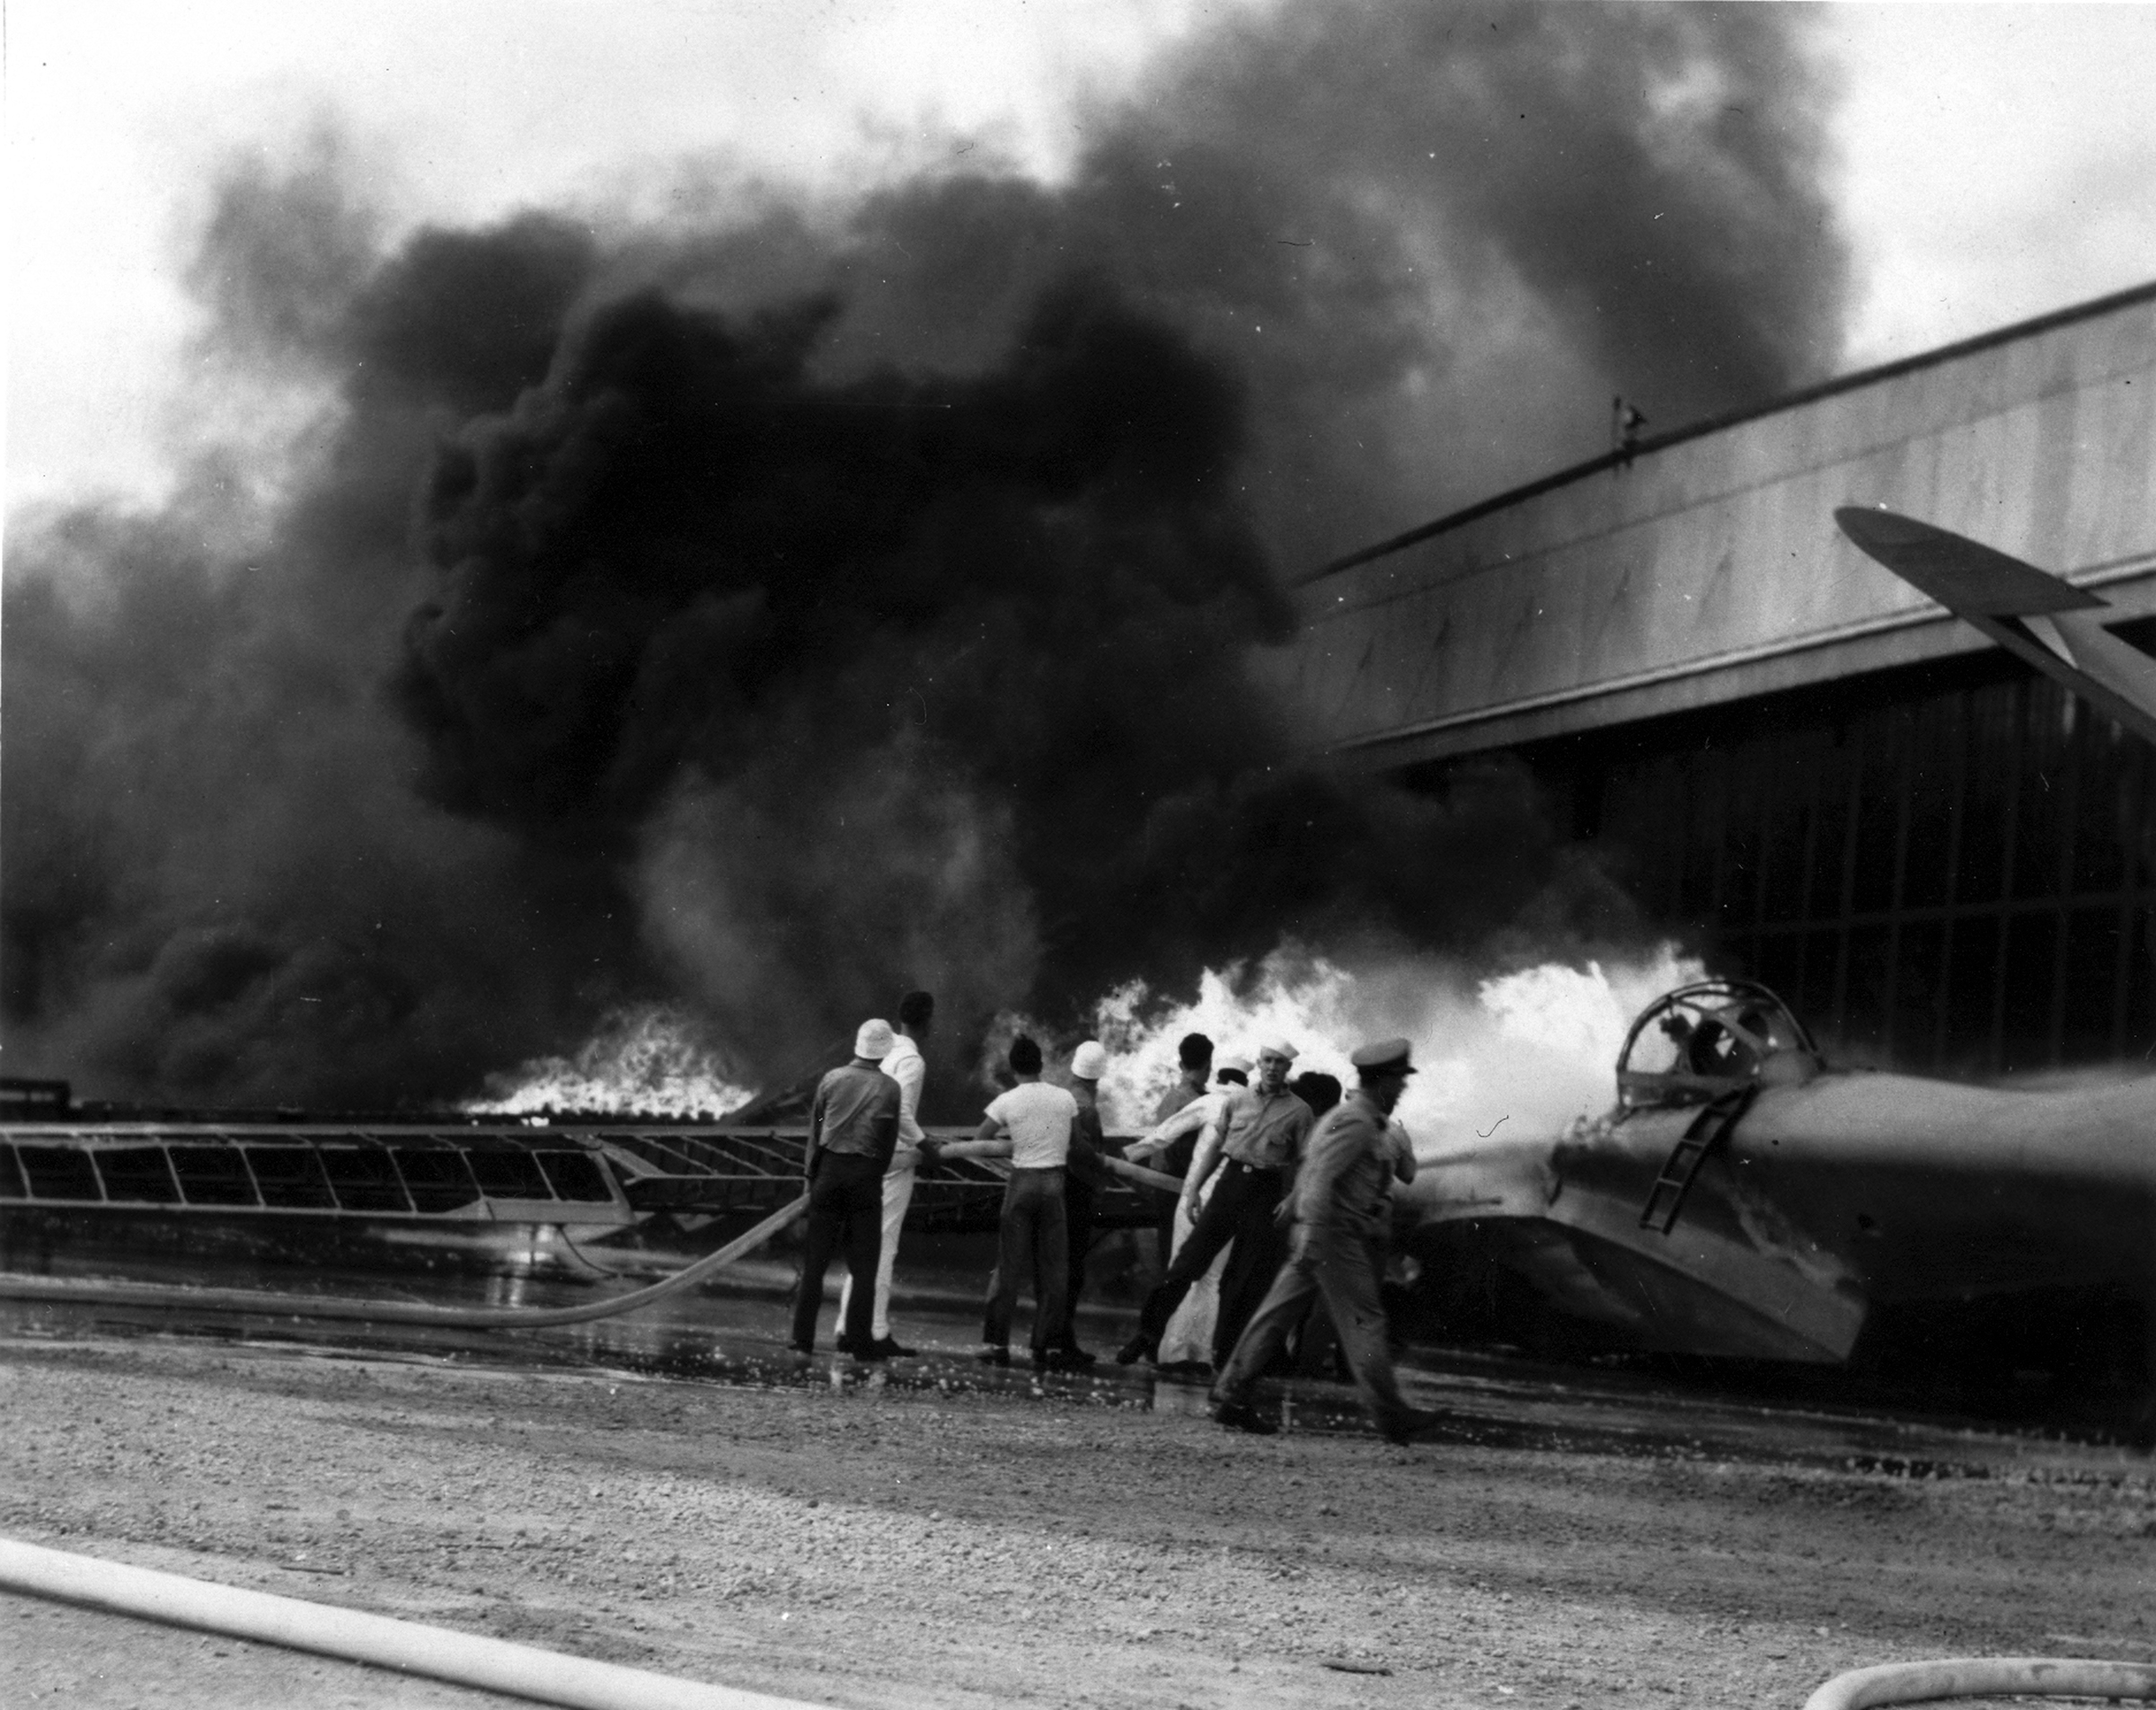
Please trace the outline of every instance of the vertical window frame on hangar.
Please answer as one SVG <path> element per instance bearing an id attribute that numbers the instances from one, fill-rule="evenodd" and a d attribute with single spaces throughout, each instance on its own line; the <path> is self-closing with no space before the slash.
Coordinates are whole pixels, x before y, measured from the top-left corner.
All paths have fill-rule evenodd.
<path id="1" fill-rule="evenodd" d="M 1313 753 L 1443 786 L 1455 768 L 1515 756 L 1652 917 L 1701 948 L 1718 970 L 1761 978 L 1782 991 L 1848 1060 L 1969 1075 L 2144 1059 L 2156 1045 L 2156 750 L 1984 639 L 1857 550 L 1832 520 L 1840 505 L 1880 505 L 1963 534 L 2054 572 L 2107 601 L 2116 632 L 2156 651 L 2156 282 L 1833 382 L 1566 470 L 1336 562 L 1301 586 L 1299 640 L 1264 663 Z"/>

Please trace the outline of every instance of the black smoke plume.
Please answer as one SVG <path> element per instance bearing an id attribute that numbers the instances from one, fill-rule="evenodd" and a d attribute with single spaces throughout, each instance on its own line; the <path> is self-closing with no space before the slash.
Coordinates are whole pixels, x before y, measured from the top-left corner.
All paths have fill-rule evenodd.
<path id="1" fill-rule="evenodd" d="M 1817 188 L 1822 90 L 1788 17 L 1770 8 L 1442 8 L 1298 7 L 1191 42 L 1120 106 L 1096 110 L 1067 182 L 945 168 L 834 206 L 771 204 L 696 230 L 603 230 L 543 213 L 481 230 L 424 230 L 387 249 L 331 149 L 287 176 L 231 179 L 196 268 L 208 367 L 266 394 L 331 386 L 335 408 L 272 459 L 212 447 L 173 502 L 151 514 L 88 507 L 16 526 L 5 605 L 4 1008 L 10 1068 L 165 1099 L 390 1103 L 458 1095 L 524 1058 L 574 1046 L 612 1006 L 657 998 L 685 1003 L 752 1077 L 784 1072 L 914 983 L 937 988 L 959 1028 L 1009 1003 L 1053 1014 L 1133 974 L 1180 986 L 1206 961 L 1369 934 L 1460 947 L 1508 926 L 1572 931 L 1621 906 L 1552 835 L 1524 776 L 1498 766 L 1436 797 L 1308 770 L 1244 660 L 1293 632 L 1281 572 L 1598 447 L 1610 391 L 1639 397 L 1663 422 L 1764 399 L 1831 360 L 1844 268 Z"/>

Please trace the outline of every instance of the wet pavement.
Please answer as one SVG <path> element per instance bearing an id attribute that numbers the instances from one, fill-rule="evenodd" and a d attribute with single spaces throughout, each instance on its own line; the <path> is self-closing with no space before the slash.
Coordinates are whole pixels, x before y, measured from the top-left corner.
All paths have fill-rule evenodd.
<path id="1" fill-rule="evenodd" d="M 977 1361 L 977 1310 L 966 1303 L 963 1277 L 944 1278 L 945 1294 L 898 1301 L 893 1319 L 916 1355 L 867 1366 L 826 1351 L 805 1360 L 787 1349 L 786 1266 L 765 1260 L 738 1267 L 726 1280 L 612 1319 L 546 1330 L 481 1330 L 346 1324 L 271 1315 L 0 1300 L 0 1341 L 43 1342 L 155 1337 L 290 1348 L 297 1352 L 535 1369 L 600 1369 L 696 1383 L 1029 1399 L 1066 1407 L 1195 1415 L 1208 1411 L 1206 1376 L 1116 1366 L 1105 1356 L 1132 1328 L 1129 1312 L 1089 1310 L 1081 1331 L 1103 1354 L 1091 1370 L 1033 1372 L 1021 1344 L 1007 1369 Z M 2151 1460 L 2100 1433 L 2068 1434 L 1915 1411 L 1831 1404 L 1667 1378 L 1635 1364 L 1558 1365 L 1486 1351 L 1415 1349 L 1404 1355 L 1401 1373 L 1410 1401 L 1445 1413 L 1427 1440 L 1668 1461 L 1821 1466 L 1913 1480 L 1985 1478 L 2009 1468 L 2071 1481 L 2149 1477 Z M 129 1280 L 471 1306 L 540 1307 L 579 1304 L 642 1280 L 564 1276 L 559 1263 L 539 1263 L 490 1277 L 393 1276 L 223 1264 L 208 1269 L 152 1264 L 128 1267 Z M 1259 1396 L 1286 1433 L 1314 1437 L 1368 1434 L 1354 1390 L 1343 1384 L 1297 1378 L 1267 1384 Z M 92 1280 L 118 1274 L 111 1264 L 59 1263 L 52 1271 Z M 836 1311 L 827 1303 L 820 1327 L 828 1337 Z"/>

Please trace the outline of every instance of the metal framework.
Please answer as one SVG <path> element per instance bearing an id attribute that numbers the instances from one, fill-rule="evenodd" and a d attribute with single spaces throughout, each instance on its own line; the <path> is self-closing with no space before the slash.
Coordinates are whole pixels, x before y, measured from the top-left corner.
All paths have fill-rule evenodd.
<path id="1" fill-rule="evenodd" d="M 0 1206 L 161 1213 L 570 1225 L 588 1228 L 623 1227 L 658 1212 L 763 1215 L 800 1192 L 804 1127 L 583 1123 L 453 1127 L 443 1124 L 125 1123 L 57 1121 L 0 1124 Z M 922 1178 L 914 1201 L 913 1226 L 932 1232 L 972 1232 L 996 1227 L 1009 1166 L 998 1160 L 956 1156 Z M 1157 1215 L 1152 1195 L 1120 1183 L 1099 1192 L 1096 1220 L 1104 1227 L 1151 1227 Z M 970 1130 L 932 1130 L 940 1139 L 970 1139 Z"/>

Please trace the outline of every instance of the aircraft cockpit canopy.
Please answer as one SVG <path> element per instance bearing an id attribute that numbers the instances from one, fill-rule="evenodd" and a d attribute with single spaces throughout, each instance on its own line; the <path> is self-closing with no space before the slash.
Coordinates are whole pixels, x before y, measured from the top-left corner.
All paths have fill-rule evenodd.
<path id="1" fill-rule="evenodd" d="M 1691 984 L 1665 994 L 1644 1010 L 1632 1024 L 1618 1059 L 1617 1080 L 1621 1105 L 1627 1109 L 1701 1103 L 1750 1084 L 1785 1085 L 1807 1080 L 1825 1066 L 1816 1045 L 1787 1005 L 1764 985 L 1739 979 L 1711 979 Z"/>

